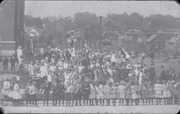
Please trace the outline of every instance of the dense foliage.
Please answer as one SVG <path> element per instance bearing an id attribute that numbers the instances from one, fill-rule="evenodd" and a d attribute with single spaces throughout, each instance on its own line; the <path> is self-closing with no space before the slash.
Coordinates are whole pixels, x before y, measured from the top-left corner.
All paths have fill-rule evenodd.
<path id="1" fill-rule="evenodd" d="M 41 19 L 42 18 L 37 17 L 37 18 L 31 16 L 25 15 L 25 20 L 26 26 L 33 26 L 39 29 L 43 30 L 42 35 L 40 39 L 43 41 L 50 43 L 53 40 L 58 41 L 60 44 L 63 41 L 65 34 L 69 31 L 73 29 L 79 30 L 86 39 L 90 39 L 97 40 L 100 34 L 100 28 L 99 17 L 96 15 L 92 13 L 87 12 L 83 12 L 81 13 L 77 13 L 72 17 L 60 17 L 62 16 L 56 17 L 49 17 Z M 107 14 L 107 16 L 102 18 L 102 37 L 106 39 L 117 39 L 119 33 L 120 33 L 134 29 L 136 29 L 140 30 L 144 32 L 157 32 L 158 30 L 177 29 L 180 27 L 180 21 L 179 19 L 169 15 L 161 15 L 159 14 L 155 15 L 151 15 L 148 17 L 144 17 L 140 15 L 137 13 L 133 13 L 129 15 L 125 13 L 123 14 Z"/>

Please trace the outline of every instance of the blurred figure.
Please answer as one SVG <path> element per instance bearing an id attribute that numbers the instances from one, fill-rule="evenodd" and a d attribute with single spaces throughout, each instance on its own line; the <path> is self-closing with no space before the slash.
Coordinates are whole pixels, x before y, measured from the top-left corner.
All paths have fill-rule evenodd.
<path id="1" fill-rule="evenodd" d="M 28 103 L 30 107 L 32 103 L 31 97 L 31 94 L 30 94 L 33 87 L 32 82 L 33 81 L 30 81 L 25 88 L 26 102 L 26 106 L 28 106 Z"/>
<path id="2" fill-rule="evenodd" d="M 19 100 L 22 99 L 22 95 L 20 93 L 20 85 L 19 81 L 16 81 L 13 88 L 13 92 L 11 93 L 12 95 L 13 101 L 13 105 L 17 106 L 19 104 Z"/>
<path id="3" fill-rule="evenodd" d="M 36 86 L 36 82 L 34 80 L 32 83 L 32 86 L 30 90 L 30 96 L 32 101 L 32 105 L 35 106 L 37 106 L 38 108 L 37 101 L 37 96 L 38 90 Z"/>
<path id="4" fill-rule="evenodd" d="M 42 93 L 43 91 L 43 98 L 44 96 L 43 102 L 43 106 L 45 106 L 45 102 L 47 102 L 46 105 L 47 107 L 49 103 L 49 101 L 50 87 L 50 83 L 46 80 L 41 90 Z"/>
<path id="5" fill-rule="evenodd" d="M 162 91 L 163 91 L 162 85 L 158 79 L 157 82 L 154 86 L 155 96 L 157 101 L 157 105 L 160 104 L 161 104 L 162 95 Z"/>
<path id="6" fill-rule="evenodd" d="M 85 101 L 88 106 L 88 102 L 90 93 L 90 84 L 88 82 L 84 82 L 82 85 L 82 98 L 85 106 Z"/>
<path id="7" fill-rule="evenodd" d="M 15 69 L 15 64 L 16 62 L 14 56 L 12 56 L 10 60 L 11 67 L 11 71 L 14 71 Z"/>
<path id="8" fill-rule="evenodd" d="M 2 94 L 4 95 L 5 99 L 6 99 L 9 94 L 10 90 L 10 80 L 8 78 L 4 81 L 3 82 Z"/>
<path id="9" fill-rule="evenodd" d="M 20 64 L 22 60 L 23 53 L 22 48 L 22 46 L 18 46 L 17 51 L 16 49 L 17 54 L 18 64 Z"/>
<path id="10" fill-rule="evenodd" d="M 123 105 L 124 103 L 125 95 L 125 91 L 126 87 L 125 86 L 125 82 L 123 81 L 121 81 L 119 86 L 118 89 L 119 101 L 119 105 Z"/>
<path id="11" fill-rule="evenodd" d="M 160 80 L 167 80 L 167 74 L 165 70 L 163 65 L 161 65 Z"/>
<path id="12" fill-rule="evenodd" d="M 8 63 L 9 61 L 7 57 L 5 57 L 3 61 L 3 72 L 7 72 L 8 68 Z"/>
<path id="13" fill-rule="evenodd" d="M 59 80 L 56 79 L 54 84 L 53 85 L 53 106 L 57 106 L 57 102 L 59 98 L 58 99 L 60 90 L 59 86 L 60 82 L 59 84 Z"/>
<path id="14" fill-rule="evenodd" d="M 174 93 L 174 102 L 175 104 L 179 104 L 180 92 L 180 80 L 177 80 L 174 85 L 173 89 Z"/>
<path id="15" fill-rule="evenodd" d="M 108 105 L 110 105 L 110 88 L 109 81 L 107 81 L 105 86 L 104 87 L 104 99 L 106 99 L 107 106 Z"/>
<path id="16" fill-rule="evenodd" d="M 31 78 L 34 78 L 35 73 L 35 69 L 34 66 L 33 61 L 31 61 L 28 67 L 28 72 Z"/>
<path id="17" fill-rule="evenodd" d="M 125 95 L 126 105 L 130 105 L 129 104 L 131 97 L 131 83 L 129 81 L 127 84 L 126 82 L 125 88 L 126 86 L 125 91 Z"/>

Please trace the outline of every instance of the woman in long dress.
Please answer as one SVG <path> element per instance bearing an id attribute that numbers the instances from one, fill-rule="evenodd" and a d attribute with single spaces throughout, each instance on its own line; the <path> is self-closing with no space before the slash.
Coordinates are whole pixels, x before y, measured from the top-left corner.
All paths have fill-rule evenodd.
<path id="1" fill-rule="evenodd" d="M 113 82 L 112 89 L 112 93 L 113 105 L 115 106 L 116 103 L 117 93 L 118 86 L 114 83 Z"/>
<path id="2" fill-rule="evenodd" d="M 147 101 L 148 91 L 148 87 L 145 82 L 142 82 L 141 87 L 140 85 L 141 89 L 141 98 L 143 102 L 143 106 L 145 103 L 146 100 L 146 104 L 147 106 Z"/>
<path id="3" fill-rule="evenodd" d="M 106 99 L 107 105 L 110 105 L 110 86 L 108 81 L 107 81 L 105 86 L 104 87 L 104 98 Z"/>
<path id="4" fill-rule="evenodd" d="M 121 81 L 119 86 L 118 89 L 118 93 L 119 101 L 119 105 L 121 105 L 122 103 L 122 106 L 125 98 L 125 90 L 126 88 L 123 81 Z"/>
<path id="5" fill-rule="evenodd" d="M 167 102 L 168 104 L 172 104 L 172 85 L 171 81 L 169 81 L 166 83 L 167 91 L 167 100 L 168 98 Z"/>
<path id="6" fill-rule="evenodd" d="M 97 91 L 97 95 L 96 102 L 97 106 L 99 101 L 100 101 L 101 106 L 104 98 L 104 86 L 100 84 L 100 85 L 95 87 Z"/>
<path id="7" fill-rule="evenodd" d="M 170 91 L 168 85 L 169 84 L 165 82 L 167 81 L 163 81 L 162 87 L 163 89 L 163 95 L 164 103 L 167 104 L 169 103 L 169 99 L 171 96 Z"/>
<path id="8" fill-rule="evenodd" d="M 10 82 L 8 78 L 3 82 L 2 95 L 4 96 L 8 96 L 8 95 L 10 91 Z"/>
<path id="9" fill-rule="evenodd" d="M 90 101 L 90 105 L 94 105 L 94 100 L 96 97 L 96 90 L 93 84 L 90 84 L 90 89 L 91 87 L 90 92 L 90 96 L 89 97 Z"/>
<path id="10" fill-rule="evenodd" d="M 31 61 L 28 67 L 28 72 L 31 78 L 33 78 L 35 74 L 35 70 L 34 66 L 33 61 Z"/>
<path id="11" fill-rule="evenodd" d="M 20 99 L 22 98 L 22 96 L 20 92 L 20 85 L 18 81 L 16 82 L 15 82 L 12 93 L 11 92 L 13 100 L 14 101 L 13 104 L 16 105 L 18 104 Z"/>
<path id="12" fill-rule="evenodd" d="M 161 85 L 159 80 L 157 80 L 157 82 L 154 86 L 155 96 L 157 100 L 157 104 L 161 103 L 162 93 L 163 88 L 162 87 L 162 83 Z"/>
<path id="13" fill-rule="evenodd" d="M 136 85 L 138 84 L 132 83 L 131 90 L 132 99 L 131 104 L 131 106 L 134 100 L 135 102 L 135 104 L 138 105 L 138 101 L 139 95 L 138 96 L 139 87 Z"/>
<path id="14" fill-rule="evenodd" d="M 23 53 L 22 48 L 23 47 L 19 46 L 16 51 L 17 53 L 18 63 L 21 64 Z"/>

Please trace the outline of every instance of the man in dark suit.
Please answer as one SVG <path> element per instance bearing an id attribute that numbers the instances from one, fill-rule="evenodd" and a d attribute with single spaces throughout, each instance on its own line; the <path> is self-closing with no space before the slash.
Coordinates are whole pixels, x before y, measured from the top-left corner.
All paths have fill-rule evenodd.
<path id="1" fill-rule="evenodd" d="M 50 90 L 50 84 L 46 79 L 46 82 L 44 84 L 42 89 L 40 90 L 44 91 L 43 94 L 44 95 L 43 106 L 45 106 L 45 102 L 47 101 L 47 107 L 48 105 L 49 98 Z"/>
<path id="2" fill-rule="evenodd" d="M 55 83 L 53 86 L 53 106 L 57 106 L 57 102 L 59 98 L 59 90 L 60 92 L 59 87 L 60 87 L 59 84 L 60 84 L 58 78 L 57 80 L 56 78 Z"/>
<path id="3" fill-rule="evenodd" d="M 5 68 L 2 70 L 7 72 L 8 68 L 8 63 L 9 61 L 7 57 L 5 59 L 4 57 L 3 63 L 3 67 Z"/>
<path id="4" fill-rule="evenodd" d="M 160 79 L 162 80 L 166 80 L 167 79 L 167 75 L 163 65 L 161 65 L 161 66 Z"/>
<path id="5" fill-rule="evenodd" d="M 58 89 L 60 90 L 58 90 L 59 98 L 58 96 L 59 102 L 59 107 L 61 105 L 61 101 L 62 101 L 62 105 L 64 105 L 65 92 L 65 88 L 62 81 L 59 83 L 59 85 Z"/>
<path id="6" fill-rule="evenodd" d="M 88 105 L 88 101 L 90 93 L 90 86 L 88 82 L 84 82 L 82 85 L 82 97 L 84 105 L 85 105 L 85 100 L 87 105 Z"/>
<path id="7" fill-rule="evenodd" d="M 11 66 L 11 71 L 15 70 L 15 59 L 13 55 L 10 60 Z"/>

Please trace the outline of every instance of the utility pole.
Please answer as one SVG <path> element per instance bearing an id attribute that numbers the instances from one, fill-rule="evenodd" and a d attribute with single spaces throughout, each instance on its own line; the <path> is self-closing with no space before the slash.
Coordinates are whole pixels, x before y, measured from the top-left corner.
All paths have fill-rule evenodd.
<path id="1" fill-rule="evenodd" d="M 102 43 L 102 16 L 99 16 L 100 20 L 100 33 L 99 46 L 100 52 L 102 52 L 102 48 L 101 50 L 102 46 L 101 47 Z"/>
<path id="2" fill-rule="evenodd" d="M 176 54 L 177 54 L 177 50 L 178 52 L 177 48 L 178 36 L 178 34 L 176 34 L 175 43 Z"/>

